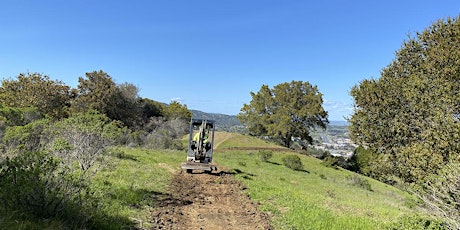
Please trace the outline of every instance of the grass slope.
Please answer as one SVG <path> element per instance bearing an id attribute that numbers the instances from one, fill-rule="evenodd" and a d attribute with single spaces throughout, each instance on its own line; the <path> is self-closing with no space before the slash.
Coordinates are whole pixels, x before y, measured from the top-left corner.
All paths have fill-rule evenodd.
<path id="1" fill-rule="evenodd" d="M 224 132 L 217 132 L 215 138 L 216 152 L 214 156 L 214 161 L 241 180 L 247 188 L 245 192 L 260 205 L 260 210 L 270 214 L 275 229 L 392 229 L 403 218 L 417 213 L 414 200 L 410 195 L 393 187 L 342 169 L 335 169 L 323 166 L 320 160 L 299 154 L 304 166 L 304 171 L 294 171 L 282 165 L 282 158 L 289 154 L 297 154 L 289 150 L 279 151 L 280 147 L 260 139 L 240 134 Z M 100 172 L 96 177 L 95 186 L 103 193 L 109 194 L 105 201 L 108 215 L 131 220 L 137 227 L 149 227 L 150 209 L 155 206 L 162 196 L 167 196 L 167 187 L 174 173 L 180 169 L 180 163 L 184 161 L 186 155 L 184 151 L 147 150 L 124 148 L 119 148 L 117 154 L 111 156 L 112 167 Z M 259 149 L 278 149 L 273 152 L 273 157 L 267 162 L 261 161 L 258 157 Z M 356 183 L 356 178 L 360 181 L 364 181 L 367 187 Z M 252 150 L 236 150 L 231 148 L 254 149 Z M 413 226 L 401 226 L 411 230 Z"/>
<path id="2" fill-rule="evenodd" d="M 158 204 L 159 200 L 163 197 L 168 196 L 167 187 L 175 172 L 181 168 L 179 162 L 184 161 L 185 155 L 182 151 L 155 150 L 151 150 L 127 148 L 117 148 L 110 158 L 110 166 L 96 175 L 94 179 L 94 187 L 104 195 L 105 210 L 109 216 L 119 216 L 130 220 L 124 228 L 132 228 L 134 223 L 138 227 L 149 227 L 150 215 L 150 208 Z M 115 225 L 109 228 L 116 229 Z M 118 223 L 113 224 L 118 225 Z"/>
<path id="3" fill-rule="evenodd" d="M 239 151 L 234 149 L 216 153 L 214 158 L 216 162 L 229 168 L 248 187 L 247 192 L 251 198 L 259 203 L 261 210 L 270 213 L 276 229 L 385 229 L 395 225 L 402 218 L 416 213 L 414 207 L 414 198 L 408 194 L 388 185 L 379 182 L 342 169 L 335 169 L 323 166 L 320 160 L 311 157 L 300 155 L 304 167 L 304 171 L 294 171 L 282 165 L 282 158 L 289 154 L 296 154 L 287 150 L 283 152 L 276 151 L 268 162 L 261 161 L 258 156 L 258 150 Z M 222 146 L 252 147 L 255 149 L 267 146 L 264 142 L 256 138 L 236 134 L 231 137 L 227 137 L 225 141 L 219 145 L 218 149 Z"/>
<path id="4" fill-rule="evenodd" d="M 319 160 L 299 154 L 304 165 L 304 171 L 294 171 L 282 165 L 282 158 L 289 154 L 297 154 L 289 150 L 279 151 L 280 147 L 259 139 L 234 133 L 218 132 L 215 139 L 216 151 L 214 158 L 215 162 L 242 181 L 246 188 L 244 192 L 257 202 L 261 210 L 270 214 L 275 229 L 381 229 L 393 227 L 402 217 L 416 213 L 414 198 L 400 190 L 371 179 L 362 177 L 351 172 L 340 169 L 333 169 L 321 165 Z M 137 227 L 149 228 L 150 210 L 168 195 L 167 187 L 175 172 L 180 171 L 180 163 L 186 159 L 185 151 L 149 150 L 130 148 L 118 148 L 109 156 L 108 167 L 96 174 L 92 185 L 101 202 L 100 209 L 100 219 L 94 221 L 98 229 L 129 229 Z M 0 217 L 0 228 L 7 226 L 12 229 L 66 229 L 66 225 L 58 221 L 46 220 L 33 223 L 22 221 L 15 216 L 5 217 Z M 259 149 L 278 148 L 268 162 L 261 161 L 258 156 Z M 366 182 L 369 187 L 361 186 L 356 181 Z M 251 150 L 231 149 L 236 147 Z M 401 227 L 411 229 L 412 225 Z M 11 227 L 15 222 L 17 228 Z"/>

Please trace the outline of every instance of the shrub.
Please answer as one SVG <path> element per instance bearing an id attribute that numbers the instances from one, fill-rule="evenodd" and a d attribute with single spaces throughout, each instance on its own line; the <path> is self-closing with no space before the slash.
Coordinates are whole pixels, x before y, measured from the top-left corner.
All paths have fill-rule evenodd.
<path id="1" fill-rule="evenodd" d="M 348 177 L 349 182 L 351 185 L 359 187 L 365 189 L 369 191 L 373 191 L 370 184 L 368 180 L 357 175 L 353 175 Z"/>
<path id="2" fill-rule="evenodd" d="M 0 203 L 2 203 L 0 211 L 9 212 L 19 211 L 20 212 L 30 214 L 36 217 L 43 218 L 60 217 L 67 214 L 76 215 L 75 211 L 69 211 L 75 207 L 80 207 L 86 200 L 86 195 L 90 193 L 87 180 L 83 180 L 74 173 L 69 172 L 67 167 L 63 167 L 59 159 L 43 152 L 25 152 L 10 160 L 8 159 L 2 165 L 0 173 Z M 86 217 L 78 222 L 85 222 Z M 74 219 L 74 222 L 79 221 Z"/>
<path id="3" fill-rule="evenodd" d="M 372 165 L 375 165 L 376 154 L 370 149 L 367 149 L 362 146 L 358 146 L 355 150 L 352 156 L 349 160 L 350 167 L 349 170 L 352 171 L 368 176 L 372 176 L 372 172 L 377 170 L 373 169 Z"/>
<path id="4" fill-rule="evenodd" d="M 268 150 L 261 150 L 260 152 L 259 150 L 259 154 L 258 152 L 260 160 L 264 162 L 268 162 L 269 159 L 273 156 L 273 152 Z"/>
<path id="5" fill-rule="evenodd" d="M 339 168 L 339 161 L 336 157 L 330 156 L 326 157 L 321 163 L 323 165 L 327 167 L 329 167 L 337 169 Z"/>
<path id="6" fill-rule="evenodd" d="M 146 135 L 144 142 L 146 147 L 152 149 L 174 149 L 181 150 L 185 149 L 184 145 L 182 144 L 181 139 L 188 131 L 188 124 L 182 119 L 177 118 L 172 120 L 166 120 L 162 118 L 152 118 L 149 124 L 148 124 L 150 132 Z"/>
<path id="7" fill-rule="evenodd" d="M 441 230 L 445 229 L 446 230 L 453 229 L 455 228 L 451 228 L 441 221 L 430 217 L 419 215 L 408 215 L 401 218 L 397 221 L 398 222 L 392 223 L 391 229 L 401 229 L 422 230 Z"/>
<path id="8" fill-rule="evenodd" d="M 282 159 L 285 166 L 291 169 L 296 170 L 303 170 L 303 164 L 299 156 L 295 155 L 288 155 Z"/>
<path id="9" fill-rule="evenodd" d="M 326 157 L 321 164 L 327 167 L 331 167 L 337 169 L 339 169 L 339 167 L 349 170 L 353 171 L 353 163 L 348 160 L 342 156 L 331 156 L 333 155 Z"/>
<path id="10" fill-rule="evenodd" d="M 118 126 L 103 115 L 95 113 L 87 113 L 74 116 L 70 118 L 56 122 L 46 119 L 35 121 L 24 126 L 8 127 L 4 139 L 6 146 L 5 157 L 0 159 L 0 213 L 16 211 L 41 218 L 63 218 L 66 222 L 87 225 L 92 216 L 98 210 L 92 207 L 99 205 L 97 199 L 92 199 L 93 193 L 89 188 L 92 177 L 103 164 L 106 148 L 114 142 L 122 131 Z"/>
<path id="11" fill-rule="evenodd" d="M 329 156 L 332 156 L 329 151 L 320 149 L 317 149 L 313 147 L 307 149 L 307 155 L 309 155 L 322 160 Z"/>

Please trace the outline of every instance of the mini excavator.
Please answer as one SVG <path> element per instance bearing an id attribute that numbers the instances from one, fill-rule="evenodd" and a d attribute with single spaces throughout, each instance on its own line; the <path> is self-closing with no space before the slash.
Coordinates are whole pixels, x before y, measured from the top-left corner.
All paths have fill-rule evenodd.
<path id="1" fill-rule="evenodd" d="M 191 173 L 195 170 L 200 170 L 208 172 L 214 171 L 218 170 L 216 166 L 212 164 L 212 160 L 214 139 L 215 122 L 213 120 L 199 119 L 191 119 L 187 153 L 187 161 L 181 164 L 181 168 L 186 170 L 187 173 Z"/>

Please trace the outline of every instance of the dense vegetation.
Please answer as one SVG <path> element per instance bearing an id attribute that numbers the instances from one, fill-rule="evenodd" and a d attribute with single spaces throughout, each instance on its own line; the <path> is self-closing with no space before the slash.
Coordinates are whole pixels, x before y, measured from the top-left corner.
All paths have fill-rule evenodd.
<path id="1" fill-rule="evenodd" d="M 17 78 L 4 80 L 0 89 L 0 188 L 0 216 L 4 216 L 12 222 L 20 222 L 24 220 L 45 219 L 61 220 L 69 228 L 107 228 L 104 214 L 101 210 L 101 191 L 93 188 L 93 178 L 100 170 L 104 170 L 108 165 L 107 158 L 111 153 L 114 146 L 134 146 L 152 149 L 182 149 L 181 138 L 187 131 L 191 113 L 184 105 L 174 102 L 167 105 L 148 99 L 140 98 L 137 94 L 137 88 L 129 83 L 117 85 L 110 76 L 102 71 L 95 71 L 86 74 L 86 78 L 79 77 L 78 89 L 72 89 L 59 81 L 53 81 L 47 76 L 35 73 L 20 74 Z M 121 226 L 125 223 L 115 222 Z"/>
<path id="2" fill-rule="evenodd" d="M 352 88 L 351 93 L 355 102 L 355 112 L 351 118 L 351 134 L 354 141 L 364 147 L 359 149 L 356 157 L 360 172 L 386 182 L 415 190 L 431 207 L 431 212 L 449 220 L 452 228 L 460 229 L 460 202 L 460 185 L 458 176 L 460 157 L 460 144 L 458 140 L 460 136 L 460 62 L 460 18 L 450 18 L 438 21 L 414 37 L 407 40 L 396 54 L 395 60 L 382 70 L 380 78 L 365 80 Z"/>

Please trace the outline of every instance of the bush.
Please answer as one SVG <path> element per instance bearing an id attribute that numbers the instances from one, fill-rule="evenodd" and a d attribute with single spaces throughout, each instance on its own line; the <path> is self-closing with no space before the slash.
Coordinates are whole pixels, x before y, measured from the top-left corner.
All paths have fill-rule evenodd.
<path id="1" fill-rule="evenodd" d="M 307 149 L 307 155 L 309 155 L 322 160 L 329 156 L 332 156 L 329 151 L 320 149 L 317 149 L 313 147 Z"/>
<path id="2" fill-rule="evenodd" d="M 295 155 L 288 155 L 281 160 L 283 160 L 283 164 L 287 167 L 294 170 L 299 170 L 297 171 L 303 170 L 303 164 L 299 156 Z"/>
<path id="3" fill-rule="evenodd" d="M 184 135 L 188 133 L 188 123 L 182 119 L 178 118 L 171 120 L 166 120 L 162 118 L 152 118 L 149 124 L 148 124 L 150 132 L 145 137 L 144 143 L 146 148 L 155 149 L 171 149 L 184 150 L 185 148 L 181 141 L 181 139 Z"/>
<path id="4" fill-rule="evenodd" d="M 339 168 L 339 162 L 338 158 L 331 156 L 329 156 L 325 158 L 321 163 L 323 165 L 327 167 L 329 167 L 337 169 Z"/>
<path id="5" fill-rule="evenodd" d="M 372 176 L 372 172 L 377 170 L 373 169 L 372 165 L 375 165 L 376 154 L 370 149 L 367 149 L 362 146 L 358 146 L 355 150 L 352 156 L 348 161 L 349 161 L 350 167 L 347 169 L 367 176 Z"/>
<path id="6" fill-rule="evenodd" d="M 404 216 L 397 221 L 396 223 L 392 223 L 392 225 L 390 229 L 394 230 L 401 229 L 422 230 L 445 230 L 454 229 L 452 228 L 451 228 L 441 221 L 426 216 L 418 215 L 407 215 L 409 216 Z"/>
<path id="7" fill-rule="evenodd" d="M 61 161 L 57 158 L 43 152 L 25 152 L 10 160 L 3 162 L 0 171 L 0 203 L 2 203 L 0 211 L 5 213 L 14 212 L 29 214 L 38 218 L 62 218 L 71 220 L 75 222 L 83 223 L 87 221 L 89 216 L 88 212 L 77 212 L 82 209 L 82 205 L 87 205 L 87 195 L 91 193 L 88 186 L 88 181 L 81 178 L 76 174 L 68 171 L 68 168 L 62 166 Z M 87 213 L 79 218 L 74 217 L 83 213 Z"/>
<path id="8" fill-rule="evenodd" d="M 267 161 L 273 156 L 273 152 L 268 150 L 260 150 L 258 154 L 261 161 L 265 162 L 269 162 Z"/>
<path id="9" fill-rule="evenodd" d="M 349 182 L 351 185 L 359 187 L 365 189 L 369 191 L 373 191 L 369 182 L 369 181 L 357 175 L 353 175 L 348 177 Z"/>
<path id="10" fill-rule="evenodd" d="M 339 169 L 339 167 L 352 171 L 353 167 L 353 162 L 351 162 L 342 156 L 331 156 L 333 155 L 326 157 L 321 164 L 327 167 L 331 167 L 337 169 Z"/>
<path id="11" fill-rule="evenodd" d="M 121 133 L 121 129 L 104 115 L 93 113 L 86 113 L 77 115 L 67 119 L 55 122 L 46 119 L 35 121 L 24 126 L 8 127 L 3 139 L 7 149 L 0 160 L 0 213 L 18 212 L 41 218 L 58 218 L 77 225 L 87 225 L 97 211 L 94 207 L 98 205 L 97 199 L 92 198 L 94 193 L 90 190 L 91 178 L 104 164 L 105 149 L 113 143 Z"/>

